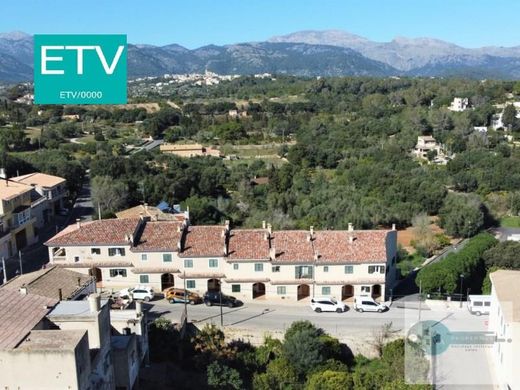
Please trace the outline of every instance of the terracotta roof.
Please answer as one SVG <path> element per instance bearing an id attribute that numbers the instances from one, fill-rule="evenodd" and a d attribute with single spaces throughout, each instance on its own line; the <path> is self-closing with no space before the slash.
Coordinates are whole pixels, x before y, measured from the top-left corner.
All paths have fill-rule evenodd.
<path id="1" fill-rule="evenodd" d="M 189 226 L 186 232 L 183 242 L 183 251 L 179 253 L 179 257 L 224 257 L 224 252 L 225 238 L 222 233 L 226 230 L 224 226 Z"/>
<path id="2" fill-rule="evenodd" d="M 387 258 L 386 245 L 386 238 L 389 231 L 383 230 L 359 231 L 356 230 L 351 232 L 347 231 L 315 231 L 314 236 L 313 245 L 318 256 L 317 263 L 357 263 L 386 262 Z M 351 237 L 354 239 L 350 242 Z"/>
<path id="3" fill-rule="evenodd" d="M 180 273 L 178 276 L 182 279 L 187 278 L 185 279 L 189 279 L 194 278 L 192 279 L 203 278 L 210 279 L 212 278 L 221 279 L 226 277 L 225 274 L 219 273 L 189 273 L 183 274 L 185 273 Z"/>
<path id="4" fill-rule="evenodd" d="M 276 256 L 273 260 L 273 264 L 280 263 L 289 263 L 314 262 L 314 253 L 312 243 L 308 241 L 309 231 L 277 231 L 273 233 L 271 243 L 274 247 Z"/>
<path id="5" fill-rule="evenodd" d="M 0 288 L 0 350 L 11 349 L 16 347 L 47 314 L 53 306 L 57 304 L 58 300 L 31 294 L 29 295 L 24 295 L 17 291 L 10 289 Z"/>
<path id="6" fill-rule="evenodd" d="M 66 182 L 66 179 L 56 176 L 50 175 L 43 173 L 32 173 L 30 174 L 24 175 L 12 178 L 12 180 L 29 185 L 33 186 L 46 187 L 50 188 Z"/>
<path id="7" fill-rule="evenodd" d="M 178 244 L 181 238 L 182 233 L 179 229 L 183 226 L 180 222 L 166 221 L 158 221 L 156 222 L 147 222 L 135 245 L 136 246 L 130 249 L 134 252 L 146 252 L 161 251 L 165 252 L 170 251 L 178 251 Z"/>
<path id="8" fill-rule="evenodd" d="M 269 240 L 265 238 L 268 233 L 265 229 L 254 229 L 249 230 L 245 229 L 232 229 L 229 237 L 228 252 L 227 260 L 268 260 L 270 252 L 269 245 Z"/>
<path id="9" fill-rule="evenodd" d="M 130 245 L 125 236 L 136 234 L 140 219 L 106 219 L 87 222 L 82 222 L 80 227 L 75 223 L 69 226 L 46 242 L 45 245 L 50 246 L 68 246 L 111 245 Z"/>
<path id="10" fill-rule="evenodd" d="M 171 214 L 173 213 L 166 213 L 155 207 L 149 206 L 139 205 L 116 213 L 116 217 L 119 219 L 127 219 L 138 218 L 142 215 L 151 217 L 152 220 L 165 221 L 177 221 L 181 222 L 185 220 L 185 214 L 183 213 Z"/>
<path id="11" fill-rule="evenodd" d="M 80 291 L 91 283 L 94 279 L 87 275 L 58 267 L 52 266 L 45 269 L 21 275 L 11 280 L 2 287 L 19 291 L 20 288 L 25 287 L 28 293 L 55 299 L 59 299 L 59 290 L 61 289 L 63 299 L 71 299 Z"/>
<path id="12" fill-rule="evenodd" d="M 157 273 L 155 274 L 172 273 L 180 273 L 179 269 L 172 267 L 135 267 L 131 269 L 131 272 L 135 274 L 152 274 Z"/>
<path id="13" fill-rule="evenodd" d="M 507 322 L 520 322 L 520 271 L 510 270 L 499 270 L 490 274 L 490 277 L 499 302 Z"/>
<path id="14" fill-rule="evenodd" d="M 251 179 L 250 183 L 254 185 L 260 185 L 269 184 L 269 177 L 256 177 L 252 179 Z"/>
<path id="15" fill-rule="evenodd" d="M 0 179 L 0 199 L 5 200 L 9 200 L 21 195 L 32 190 L 32 187 L 25 184 L 16 182 L 9 180 Z"/>

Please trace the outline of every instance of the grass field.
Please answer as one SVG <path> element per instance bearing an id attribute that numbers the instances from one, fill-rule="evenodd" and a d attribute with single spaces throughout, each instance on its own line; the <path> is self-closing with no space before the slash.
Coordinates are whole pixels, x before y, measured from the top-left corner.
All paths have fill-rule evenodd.
<path id="1" fill-rule="evenodd" d="M 505 217 L 500 220 L 500 225 L 501 227 L 510 228 L 520 228 L 520 216 L 508 216 L 510 217 Z"/>

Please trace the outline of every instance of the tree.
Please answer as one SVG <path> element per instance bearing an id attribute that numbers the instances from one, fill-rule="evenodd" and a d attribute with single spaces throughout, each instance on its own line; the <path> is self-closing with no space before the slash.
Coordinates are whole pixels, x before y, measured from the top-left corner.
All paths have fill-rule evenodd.
<path id="1" fill-rule="evenodd" d="M 482 203 L 475 197 L 451 194 L 446 199 L 444 205 L 439 212 L 440 224 L 446 231 L 450 235 L 458 237 L 470 237 L 476 234 L 484 226 L 484 215 Z"/>
<path id="2" fill-rule="evenodd" d="M 253 379 L 253 389 L 258 390 L 287 389 L 287 390 L 299 388 L 299 381 L 298 374 L 293 366 L 286 358 L 281 357 L 271 361 L 268 365 L 265 373 L 255 375 Z"/>
<path id="3" fill-rule="evenodd" d="M 128 191 L 127 184 L 120 180 L 115 180 L 107 176 L 97 176 L 92 179 L 91 184 L 92 201 L 95 208 L 100 207 L 103 214 L 112 214 L 122 209 L 126 204 L 126 199 Z"/>
<path id="4" fill-rule="evenodd" d="M 414 246 L 419 252 L 424 251 L 425 258 L 426 257 L 430 256 L 436 248 L 437 244 L 433 230 L 431 224 L 429 217 L 423 213 L 417 215 L 412 219 L 412 223 L 414 236 Z"/>
<path id="5" fill-rule="evenodd" d="M 317 329 L 306 328 L 292 332 L 288 335 L 286 334 L 283 346 L 283 355 L 291 362 L 299 376 L 303 376 L 314 367 L 322 363 L 325 359 L 323 352 L 322 344 L 319 338 L 320 335 Z"/>
<path id="6" fill-rule="evenodd" d="M 514 105 L 508 104 L 504 109 L 502 117 L 502 121 L 504 125 L 510 129 L 517 122 L 517 118 L 516 117 L 517 113 L 516 109 Z"/>
<path id="7" fill-rule="evenodd" d="M 305 386 L 305 390 L 337 390 L 341 389 L 344 390 L 353 389 L 353 383 L 352 379 L 350 375 L 347 371 L 338 371 L 324 370 L 316 373 L 310 376 Z"/>
<path id="8" fill-rule="evenodd" d="M 495 267 L 507 269 L 520 269 L 520 242 L 510 241 L 505 241 L 499 243 L 495 246 L 489 249 L 483 254 L 483 258 L 485 262 L 487 267 Z"/>
<path id="9" fill-rule="evenodd" d="M 372 338 L 368 343 L 375 348 L 377 353 L 379 357 L 382 357 L 385 349 L 385 345 L 387 345 L 388 341 L 395 337 L 401 330 L 393 329 L 392 321 L 384 324 L 378 329 L 372 332 Z"/>
<path id="10" fill-rule="evenodd" d="M 234 389 L 238 390 L 243 388 L 243 383 L 241 379 L 238 371 L 225 365 L 218 362 L 219 361 L 213 361 L 207 368 L 207 377 L 208 385 L 220 389 Z"/>

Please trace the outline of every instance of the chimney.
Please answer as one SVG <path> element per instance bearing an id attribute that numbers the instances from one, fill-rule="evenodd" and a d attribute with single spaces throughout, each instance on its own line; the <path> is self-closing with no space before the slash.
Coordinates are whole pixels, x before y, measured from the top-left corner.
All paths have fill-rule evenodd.
<path id="1" fill-rule="evenodd" d="M 148 203 L 144 203 L 144 209 L 147 210 L 148 210 Z"/>
<path id="2" fill-rule="evenodd" d="M 142 307 L 142 302 L 140 301 L 135 301 L 135 307 L 136 315 L 138 316 L 142 315 L 143 312 Z"/>
<path id="3" fill-rule="evenodd" d="M 27 287 L 23 286 L 21 287 L 20 287 L 19 291 L 21 294 L 22 295 L 27 295 L 28 291 L 27 292 Z"/>
<path id="4" fill-rule="evenodd" d="M 312 226 L 310 226 L 310 235 L 313 236 L 314 234 L 314 227 Z"/>
<path id="5" fill-rule="evenodd" d="M 132 247 L 133 245 L 134 247 L 134 235 L 132 234 L 129 235 L 129 240 L 128 240 Z"/>
<path id="6" fill-rule="evenodd" d="M 76 219 L 77 227 L 79 230 L 81 227 L 81 219 L 77 218 L 79 219 Z"/>
<path id="7" fill-rule="evenodd" d="M 275 260 L 276 258 L 276 251 L 274 245 L 270 247 L 269 252 L 270 257 L 271 261 Z"/>
<path id="8" fill-rule="evenodd" d="M 227 243 L 224 243 L 224 247 L 223 245 L 224 248 L 223 253 L 224 251 L 224 256 L 227 256 L 228 254 L 228 248 Z"/>
<path id="9" fill-rule="evenodd" d="M 348 223 L 348 231 L 350 232 L 354 231 L 354 228 L 352 223 Z"/>
<path id="10" fill-rule="evenodd" d="M 267 224 L 267 228 L 269 235 L 272 235 L 272 226 L 271 224 Z"/>
<path id="11" fill-rule="evenodd" d="M 61 288 L 59 288 L 58 291 L 59 301 L 62 301 L 63 299 L 63 293 Z"/>
<path id="12" fill-rule="evenodd" d="M 354 237 L 356 236 L 350 235 L 349 236 L 349 242 L 352 243 L 354 242 L 356 238 Z"/>
<path id="13" fill-rule="evenodd" d="M 97 313 L 100 309 L 101 308 L 100 297 L 98 294 L 92 294 L 88 296 L 89 307 L 90 313 L 94 313 L 93 314 Z"/>
<path id="14" fill-rule="evenodd" d="M 230 229 L 230 222 L 231 221 L 227 220 L 226 219 L 225 224 L 226 231 L 229 231 Z"/>
<path id="15" fill-rule="evenodd" d="M 264 221 L 266 220 L 262 221 L 262 229 L 266 229 L 266 221 Z"/>
<path id="16" fill-rule="evenodd" d="M 392 225 L 392 231 L 395 231 L 396 229 L 396 225 L 394 222 Z"/>

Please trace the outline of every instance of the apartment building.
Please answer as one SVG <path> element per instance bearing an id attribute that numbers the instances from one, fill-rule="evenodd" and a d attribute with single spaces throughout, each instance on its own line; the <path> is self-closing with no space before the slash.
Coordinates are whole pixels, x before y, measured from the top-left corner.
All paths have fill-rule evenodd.
<path id="1" fill-rule="evenodd" d="M 79 389 L 83 390 L 106 389 L 131 389 L 135 388 L 140 366 L 147 356 L 147 341 L 146 314 L 142 312 L 140 305 L 134 310 L 111 310 L 107 300 L 101 300 L 98 294 L 91 294 L 87 300 L 62 301 L 30 293 L 23 289 L 0 288 L 0 374 L 0 387 L 8 389 Z M 115 320 L 110 319 L 113 312 Z M 146 347 L 141 346 L 146 341 Z"/>
<path id="2" fill-rule="evenodd" d="M 31 208 L 33 201 L 31 195 L 32 187 L 25 184 L 9 180 L 3 174 L 3 178 L 0 177 L 0 257 L 10 257 L 16 254 L 20 250 L 36 242 L 37 238 L 34 225 L 36 220 L 31 212 Z"/>
<path id="3" fill-rule="evenodd" d="M 266 223 L 261 229 L 231 229 L 229 225 L 191 226 L 188 222 L 154 221 L 144 217 L 139 219 L 112 219 L 72 225 L 48 241 L 49 256 L 53 264 L 95 276 L 99 286 L 114 290 L 138 284 L 150 285 L 160 291 L 174 286 L 202 293 L 209 290 L 221 290 L 245 300 L 266 299 L 300 300 L 313 295 L 331 295 L 346 301 L 356 295 L 371 295 L 378 299 L 384 299 L 390 295 L 396 278 L 397 233 L 394 229 L 365 231 L 355 230 L 351 224 L 346 231 L 315 231 L 312 227 L 308 230 L 274 231 Z"/>
<path id="4" fill-rule="evenodd" d="M 520 389 L 520 377 L 518 374 L 518 363 L 520 360 L 520 271 L 506 270 L 499 270 L 490 274 L 490 278 L 492 282 L 491 307 L 488 325 L 490 331 L 494 333 L 496 337 L 496 341 L 493 346 L 491 353 L 491 358 L 496 379 L 501 388 L 506 389 L 516 390 Z"/>

